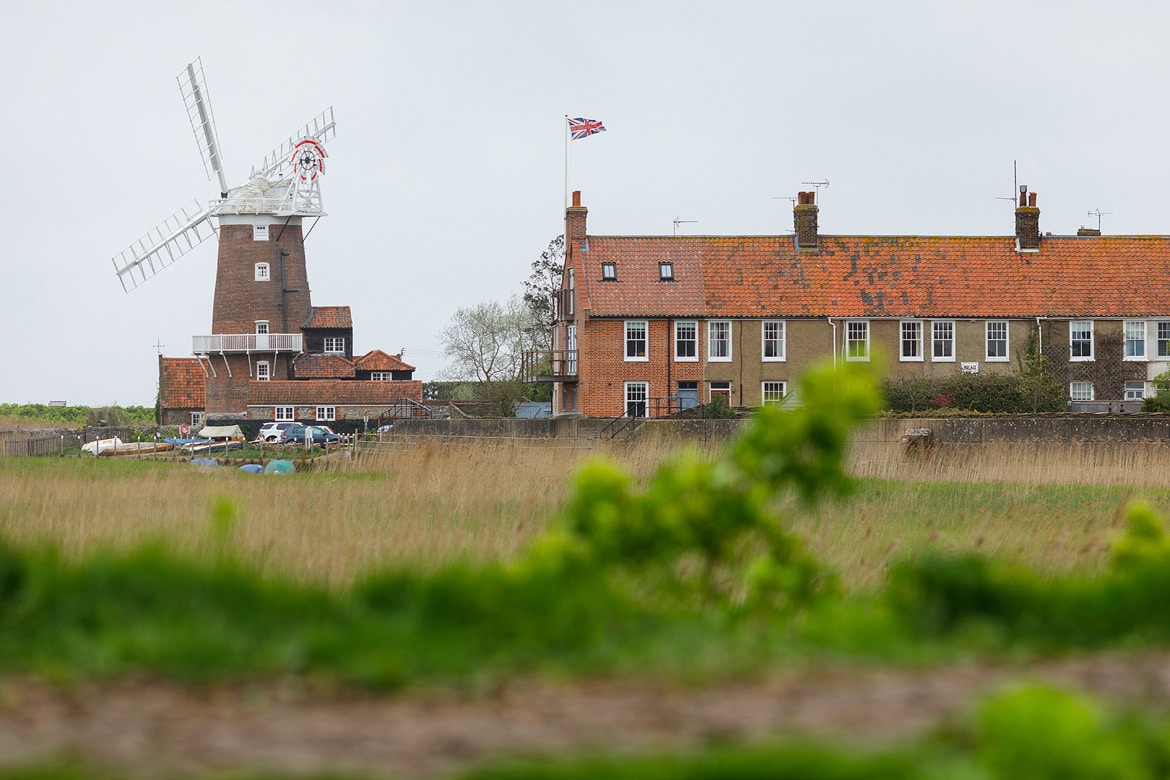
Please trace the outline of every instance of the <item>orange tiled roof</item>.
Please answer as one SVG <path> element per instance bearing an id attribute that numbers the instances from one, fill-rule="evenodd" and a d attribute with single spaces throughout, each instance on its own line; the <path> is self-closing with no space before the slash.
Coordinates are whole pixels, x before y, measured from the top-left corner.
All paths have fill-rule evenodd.
<path id="1" fill-rule="evenodd" d="M 191 357 L 171 358 L 159 356 L 159 382 L 160 404 L 163 409 L 194 409 L 201 410 L 205 408 L 205 374 L 199 360 Z"/>
<path id="2" fill-rule="evenodd" d="M 314 306 L 308 319 L 302 324 L 301 328 L 312 329 L 349 329 L 353 328 L 350 306 Z"/>
<path id="3" fill-rule="evenodd" d="M 338 354 L 314 354 L 303 354 L 296 359 L 293 365 L 293 369 L 296 379 L 342 379 L 354 377 L 354 364 L 343 356 Z"/>
<path id="4" fill-rule="evenodd" d="M 397 356 L 388 354 L 380 350 L 372 350 L 354 361 L 355 368 L 364 371 L 415 371 L 415 367 L 405 363 Z"/>
<path id="5" fill-rule="evenodd" d="M 702 261 L 705 250 L 704 240 L 692 237 L 591 237 L 581 253 L 584 275 L 583 285 L 585 295 L 581 305 L 590 307 L 592 316 L 619 316 L 627 314 L 642 316 L 701 316 L 704 310 L 704 283 Z M 611 261 L 616 263 L 616 281 L 602 281 L 601 263 Z M 674 281 L 659 281 L 659 266 L 660 262 L 672 262 Z"/>
<path id="6" fill-rule="evenodd" d="M 363 405 L 377 406 L 389 404 L 404 400 L 422 401 L 422 382 L 418 380 L 402 381 L 321 380 L 293 380 L 251 381 L 248 386 L 248 405 L 296 404 Z"/>
<path id="7" fill-rule="evenodd" d="M 583 257 L 592 316 L 823 317 L 1126 317 L 1167 316 L 1170 307 L 1170 236 L 1130 236 L 1042 237 L 1038 252 L 1016 252 L 1014 237 L 821 236 L 820 252 L 798 252 L 792 236 L 711 237 L 590 237 Z M 676 283 L 657 282 L 659 260 L 674 259 Z M 600 282 L 602 261 L 618 262 L 618 282 Z"/>

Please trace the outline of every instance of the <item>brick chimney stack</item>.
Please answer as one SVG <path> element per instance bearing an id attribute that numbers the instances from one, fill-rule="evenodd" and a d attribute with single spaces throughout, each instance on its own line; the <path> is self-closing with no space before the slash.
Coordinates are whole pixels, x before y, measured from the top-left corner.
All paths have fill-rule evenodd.
<path id="1" fill-rule="evenodd" d="M 1019 204 L 1015 213 L 1015 224 L 1018 250 L 1038 250 L 1040 245 L 1039 210 L 1037 206 L 1037 193 L 1027 193 L 1026 185 L 1020 189 Z"/>
<path id="2" fill-rule="evenodd" d="M 566 211 L 566 250 L 574 244 L 584 244 L 586 236 L 586 221 L 588 210 L 581 205 L 581 191 L 572 191 L 572 204 Z"/>
<path id="3" fill-rule="evenodd" d="M 815 192 L 798 192 L 798 201 L 794 208 L 794 219 L 796 247 L 800 250 L 815 250 L 819 248 L 818 229 L 818 214 L 819 210 L 815 203 Z"/>

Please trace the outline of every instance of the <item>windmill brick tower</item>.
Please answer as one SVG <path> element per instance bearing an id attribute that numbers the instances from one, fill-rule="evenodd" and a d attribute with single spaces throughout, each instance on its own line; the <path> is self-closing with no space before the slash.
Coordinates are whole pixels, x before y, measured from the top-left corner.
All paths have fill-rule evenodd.
<path id="1" fill-rule="evenodd" d="M 168 376 L 199 376 L 181 369 L 176 360 L 196 361 L 203 376 L 203 394 L 207 416 L 234 417 L 284 415 L 290 406 L 278 400 L 253 415 L 254 396 L 279 399 L 295 395 L 274 386 L 299 379 L 358 379 L 352 353 L 352 323 L 348 307 L 314 307 L 311 301 L 304 244 L 304 220 L 323 217 L 320 185 L 326 157 L 324 144 L 335 136 L 333 112 L 328 108 L 253 167 L 247 183 L 229 190 L 222 168 L 219 144 L 199 59 L 194 61 L 177 78 L 209 179 L 216 176 L 221 196 L 204 207 L 196 201 L 175 214 L 113 259 L 115 270 L 127 293 L 218 232 L 219 245 L 210 334 L 193 336 L 193 358 L 160 358 L 160 395 L 166 394 Z M 306 396 L 316 399 L 316 410 L 327 409 L 331 421 L 337 405 L 332 399 L 358 395 L 375 409 L 399 397 L 421 401 L 421 383 L 410 379 L 357 395 L 351 386 L 340 389 L 318 383 Z M 297 361 L 316 355 L 327 356 L 330 367 L 327 377 L 309 370 L 297 371 Z M 304 369 L 319 368 L 322 361 L 306 360 Z M 189 387 L 181 387 L 185 398 L 198 397 Z M 399 361 L 407 376 L 414 369 Z M 262 392 L 254 392 L 256 383 L 263 383 Z"/>

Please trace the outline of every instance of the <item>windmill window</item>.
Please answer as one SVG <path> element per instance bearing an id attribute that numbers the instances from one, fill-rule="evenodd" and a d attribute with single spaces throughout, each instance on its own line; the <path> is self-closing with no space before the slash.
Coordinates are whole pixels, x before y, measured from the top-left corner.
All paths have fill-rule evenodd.
<path id="1" fill-rule="evenodd" d="M 616 262 L 604 262 L 602 265 L 602 281 L 617 281 Z"/>
<path id="2" fill-rule="evenodd" d="M 269 263 L 265 262 L 255 263 L 255 281 L 270 281 L 270 268 Z"/>
<path id="3" fill-rule="evenodd" d="M 269 381 L 271 377 L 270 370 L 270 364 L 266 361 L 258 361 L 256 365 L 256 377 L 257 381 Z"/>

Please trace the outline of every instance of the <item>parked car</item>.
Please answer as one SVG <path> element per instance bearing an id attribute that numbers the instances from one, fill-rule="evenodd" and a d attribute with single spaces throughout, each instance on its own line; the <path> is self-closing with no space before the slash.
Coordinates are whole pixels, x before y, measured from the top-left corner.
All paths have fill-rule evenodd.
<path id="1" fill-rule="evenodd" d="M 297 425 L 284 431 L 284 436 L 281 441 L 286 444 L 305 444 L 306 436 L 312 444 L 324 446 L 337 443 L 339 439 L 338 435 L 320 426 L 311 426 Z"/>
<path id="2" fill-rule="evenodd" d="M 293 421 L 283 421 L 279 422 L 267 422 L 261 427 L 256 440 L 271 443 L 278 443 L 282 441 L 284 437 L 284 433 L 291 428 L 304 425 L 304 423 Z"/>

